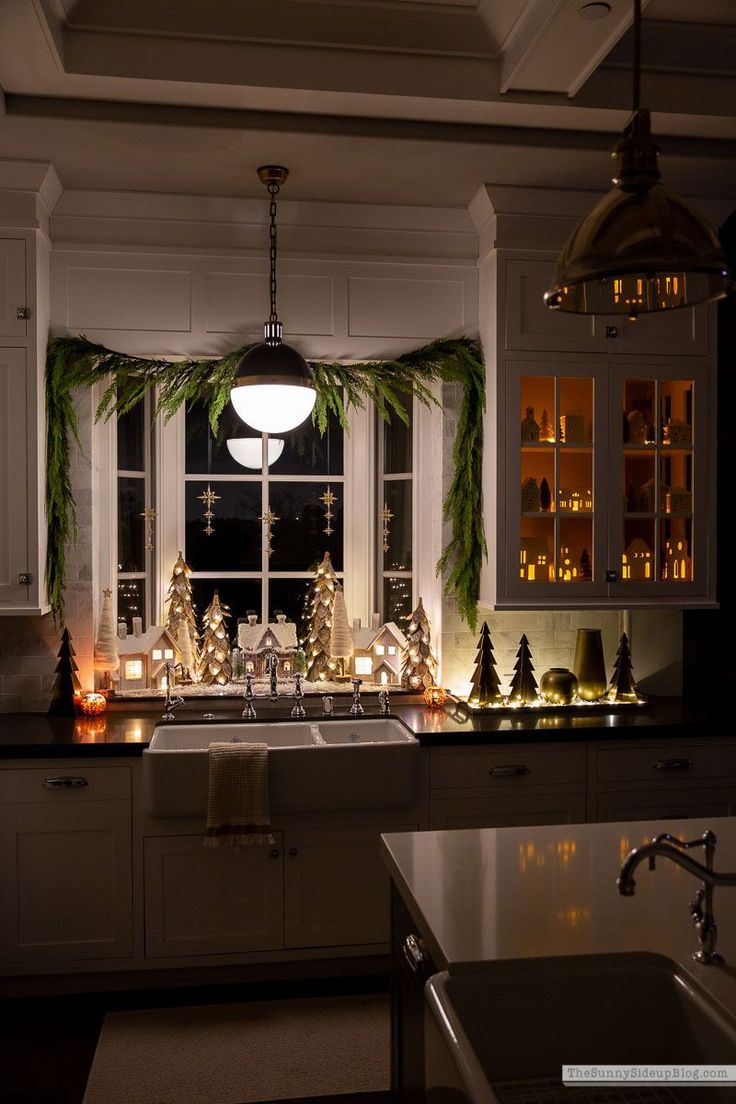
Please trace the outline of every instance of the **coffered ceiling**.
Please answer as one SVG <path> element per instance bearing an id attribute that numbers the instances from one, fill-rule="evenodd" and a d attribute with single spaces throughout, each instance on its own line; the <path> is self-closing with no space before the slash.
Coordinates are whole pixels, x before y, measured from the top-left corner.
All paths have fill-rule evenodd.
<path id="1" fill-rule="evenodd" d="M 442 0 L 150 0 L 2 0 L 0 7 L 0 78 L 6 111 L 0 119 L 0 157 L 53 160 L 65 187 L 256 195 L 260 187 L 251 170 L 266 159 L 290 166 L 289 199 L 334 199 L 344 201 L 464 206 L 483 181 L 605 188 L 610 167 L 605 151 L 627 116 L 630 98 L 631 0 Z M 736 196 L 736 2 L 732 0 L 645 0 L 643 89 L 667 162 L 667 182 L 698 195 Z"/>

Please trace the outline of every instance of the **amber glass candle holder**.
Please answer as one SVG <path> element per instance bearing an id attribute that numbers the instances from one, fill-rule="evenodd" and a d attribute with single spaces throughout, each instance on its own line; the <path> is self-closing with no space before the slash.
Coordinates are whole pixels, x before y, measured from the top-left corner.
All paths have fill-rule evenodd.
<path id="1" fill-rule="evenodd" d="M 81 694 L 78 699 L 78 711 L 81 716 L 88 717 L 95 717 L 105 713 L 107 706 L 107 702 L 105 696 L 98 692 L 89 691 Z"/>

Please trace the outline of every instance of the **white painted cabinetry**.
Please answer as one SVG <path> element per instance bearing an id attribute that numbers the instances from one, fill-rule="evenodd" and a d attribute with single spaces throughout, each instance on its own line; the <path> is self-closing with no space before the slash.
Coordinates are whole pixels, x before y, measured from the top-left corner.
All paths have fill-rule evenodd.
<path id="1" fill-rule="evenodd" d="M 62 760 L 58 768 L 8 769 L 0 774 L 0 959 L 10 963 L 71 963 L 88 960 L 111 960 L 127 958 L 133 954 L 130 769 L 123 767 L 94 767 Z"/>
<path id="2" fill-rule="evenodd" d="M 713 429 L 716 405 L 715 316 L 712 304 L 637 318 L 566 315 L 550 311 L 542 300 L 555 266 L 557 250 L 571 227 L 553 211 L 535 212 L 533 195 L 514 200 L 528 206 L 510 213 L 495 209 L 487 196 L 474 201 L 473 210 L 481 241 L 480 280 L 481 328 L 488 387 L 484 461 L 484 513 L 489 552 L 481 583 L 481 601 L 499 609 L 675 606 L 715 606 L 715 447 Z"/>
<path id="3" fill-rule="evenodd" d="M 45 467 L 45 433 L 43 376 L 45 347 L 48 333 L 48 242 L 38 231 L 22 230 L 6 231 L 0 230 L 0 614 L 36 614 L 48 611 L 43 584 L 46 533 L 43 508 Z"/>

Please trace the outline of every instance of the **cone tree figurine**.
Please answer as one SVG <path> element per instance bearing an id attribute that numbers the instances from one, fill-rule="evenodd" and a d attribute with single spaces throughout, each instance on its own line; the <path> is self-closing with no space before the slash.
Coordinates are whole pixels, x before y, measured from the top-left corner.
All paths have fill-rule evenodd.
<path id="1" fill-rule="evenodd" d="M 58 662 L 55 669 L 56 677 L 52 690 L 52 695 L 48 715 L 63 717 L 74 717 L 76 713 L 75 699 L 81 692 L 82 687 L 77 675 L 77 666 L 74 658 L 75 652 L 69 630 L 65 627 L 62 633 L 60 649 L 57 654 Z"/>
<path id="2" fill-rule="evenodd" d="M 524 704 L 528 704 L 538 699 L 538 685 L 533 673 L 534 669 L 531 653 L 526 635 L 524 633 L 520 640 L 514 670 L 514 675 L 510 686 L 509 701 Z"/>
<path id="3" fill-rule="evenodd" d="M 199 640 L 195 607 L 192 600 L 192 589 L 190 579 L 191 570 L 180 552 L 173 569 L 166 600 L 169 604 L 165 627 L 177 642 L 182 653 L 182 663 L 191 677 L 195 674 L 197 666 L 197 651 Z M 188 645 L 184 638 L 185 633 L 188 638 Z"/>
<path id="4" fill-rule="evenodd" d="M 341 661 L 342 673 L 345 673 L 345 661 L 352 656 L 354 647 L 352 634 L 348 619 L 347 610 L 342 586 L 338 583 L 336 588 L 333 607 L 333 620 L 330 647 L 332 657 Z"/>
<path id="5" fill-rule="evenodd" d="M 500 691 L 500 681 L 496 670 L 490 631 L 485 621 L 482 626 L 478 642 L 478 652 L 476 658 L 476 667 L 472 677 L 472 689 L 468 699 L 470 703 L 484 706 L 499 703 L 503 700 Z"/>
<path id="6" fill-rule="evenodd" d="M 335 597 L 338 582 L 332 566 L 329 552 L 325 552 L 322 562 L 318 567 L 312 585 L 312 596 L 310 605 L 309 630 L 304 644 L 307 660 L 307 672 L 306 677 L 308 681 L 322 681 L 331 679 L 338 668 L 338 661 L 332 658 L 331 641 Z"/>
<path id="7" fill-rule="evenodd" d="M 119 658 L 117 646 L 117 635 L 113 617 L 112 598 L 112 589 L 106 588 L 103 592 L 103 602 L 94 650 L 94 669 L 102 674 L 102 688 L 109 689 L 112 682 L 117 680 L 117 674 L 119 667 Z"/>
<path id="8" fill-rule="evenodd" d="M 640 700 L 637 686 L 634 679 L 631 659 L 630 646 L 627 634 L 623 633 L 620 640 L 610 684 L 606 697 L 611 702 L 636 702 Z"/>
<path id="9" fill-rule="evenodd" d="M 218 593 L 215 589 L 211 602 L 203 616 L 203 630 L 202 643 L 198 665 L 200 680 L 207 685 L 217 684 L 223 685 L 231 681 L 232 674 L 230 656 L 230 649 L 226 621 L 230 615 L 229 607 L 221 605 Z"/>
<path id="10" fill-rule="evenodd" d="M 409 625 L 406 632 L 407 646 L 403 658 L 401 684 L 404 689 L 421 690 L 435 685 L 437 673 L 437 661 L 431 649 L 430 625 L 420 597 L 416 608 L 409 619 Z"/>

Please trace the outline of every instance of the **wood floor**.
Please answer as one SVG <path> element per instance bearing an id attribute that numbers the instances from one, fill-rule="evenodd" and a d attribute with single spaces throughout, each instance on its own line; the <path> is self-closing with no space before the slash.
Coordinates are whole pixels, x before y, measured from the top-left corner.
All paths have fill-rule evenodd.
<path id="1" fill-rule="evenodd" d="M 4 1104 L 81 1104 L 98 1037 L 105 1015 L 112 1011 L 245 1001 L 388 991 L 388 980 L 384 977 L 363 978 L 200 987 L 71 996 L 0 1000 L 0 1101 Z M 310 1099 L 308 1104 L 390 1104 L 390 1094 L 380 1093 Z"/>

